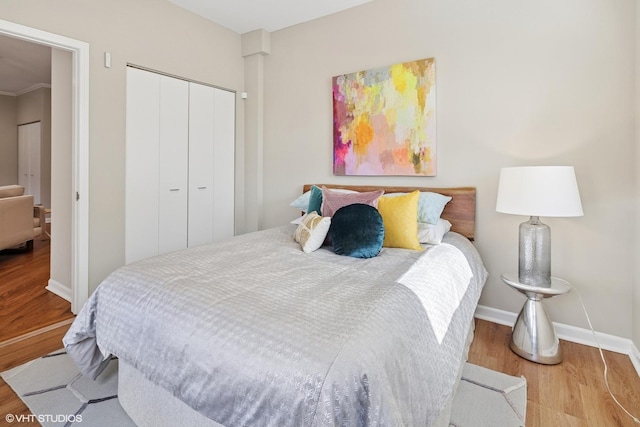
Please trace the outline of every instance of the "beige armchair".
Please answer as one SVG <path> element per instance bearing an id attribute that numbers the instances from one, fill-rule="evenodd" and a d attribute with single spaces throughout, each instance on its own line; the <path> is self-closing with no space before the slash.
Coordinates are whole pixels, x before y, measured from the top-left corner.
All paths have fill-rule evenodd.
<path id="1" fill-rule="evenodd" d="M 31 195 L 24 195 L 24 187 L 16 185 L 11 185 L 7 186 L 0 186 L 0 250 L 16 247 L 25 243 L 28 250 L 33 250 L 33 239 L 38 236 L 43 232 L 45 226 L 44 209 L 40 206 L 34 206 L 34 197 Z"/>

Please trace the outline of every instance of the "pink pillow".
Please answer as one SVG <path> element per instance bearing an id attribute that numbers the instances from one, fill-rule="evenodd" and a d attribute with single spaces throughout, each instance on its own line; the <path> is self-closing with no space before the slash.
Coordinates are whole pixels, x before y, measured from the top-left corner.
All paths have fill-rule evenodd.
<path id="1" fill-rule="evenodd" d="M 384 192 L 383 190 L 368 192 L 346 193 L 331 190 L 323 186 L 322 189 L 322 204 L 321 209 L 323 217 L 332 217 L 335 212 L 342 207 L 357 203 L 366 204 L 377 208 L 378 200 Z"/>

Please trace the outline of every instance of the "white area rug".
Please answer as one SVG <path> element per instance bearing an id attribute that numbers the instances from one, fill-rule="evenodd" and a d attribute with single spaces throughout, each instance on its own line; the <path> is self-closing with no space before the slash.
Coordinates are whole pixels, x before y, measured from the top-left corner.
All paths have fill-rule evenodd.
<path id="1" fill-rule="evenodd" d="M 134 427 L 135 425 L 120 406 L 117 397 L 117 377 L 118 361 L 114 358 L 102 374 L 94 381 L 81 376 L 72 360 L 67 356 L 63 349 L 0 374 L 34 414 L 23 419 L 18 415 L 6 414 L 5 419 L 9 425 L 18 425 L 26 421 L 36 421 L 47 427 L 51 426 Z M 454 399 L 451 426 L 460 427 L 515 427 L 524 426 L 526 407 L 526 380 L 496 372 L 491 370 L 467 363 L 464 368 L 461 382 Z"/>
<path id="2" fill-rule="evenodd" d="M 14 421 L 8 424 L 18 426 L 24 421 L 36 421 L 45 426 L 136 427 L 120 405 L 117 398 L 117 378 L 118 360 L 114 358 L 107 367 L 95 381 L 83 377 L 78 371 L 74 363 L 64 350 L 60 350 L 2 373 L 2 377 L 23 401 L 33 414 L 34 418 L 23 420 L 18 415 L 8 414 L 15 418 L 11 420 L 5 416 L 5 421 Z"/>
<path id="3" fill-rule="evenodd" d="M 463 371 L 462 378 L 454 399 L 450 426 L 461 427 L 502 427 L 525 426 L 527 396 L 526 379 L 522 377 L 514 377 L 472 364 L 466 363 Z"/>

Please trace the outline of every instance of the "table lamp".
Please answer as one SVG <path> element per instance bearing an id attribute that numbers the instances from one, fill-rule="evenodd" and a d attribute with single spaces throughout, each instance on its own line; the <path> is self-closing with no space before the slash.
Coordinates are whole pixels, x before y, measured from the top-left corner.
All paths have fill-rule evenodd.
<path id="1" fill-rule="evenodd" d="M 518 272 L 519 282 L 528 285 L 546 287 L 551 287 L 551 271 L 550 228 L 540 221 L 540 217 L 569 217 L 582 216 L 583 212 L 574 169 L 570 166 L 526 166 L 501 168 L 496 207 L 496 212 L 530 216 L 529 220 L 519 226 L 519 268 Z"/>

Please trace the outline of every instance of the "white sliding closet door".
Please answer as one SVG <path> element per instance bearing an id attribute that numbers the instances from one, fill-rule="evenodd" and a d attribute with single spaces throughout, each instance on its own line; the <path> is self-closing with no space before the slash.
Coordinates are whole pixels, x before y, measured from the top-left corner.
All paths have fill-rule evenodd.
<path id="1" fill-rule="evenodd" d="M 189 209 L 188 246 L 192 247 L 213 241 L 214 180 L 214 169 L 213 165 L 215 134 L 215 89 L 212 87 L 191 83 L 190 88 L 189 145 Z"/>
<path id="2" fill-rule="evenodd" d="M 41 180 L 41 123 L 39 122 L 32 123 L 18 126 L 18 184 L 25 188 L 25 194 L 33 195 L 35 204 L 41 203 L 41 194 L 40 190 Z"/>
<path id="3" fill-rule="evenodd" d="M 190 82 L 189 150 L 189 210 L 188 243 L 190 247 L 234 236 L 234 181 L 235 145 L 235 93 Z"/>
<path id="4" fill-rule="evenodd" d="M 145 258 L 234 236 L 235 93 L 130 67 L 127 70 L 126 154 L 125 259 L 126 264 Z"/>
<path id="5" fill-rule="evenodd" d="M 158 194 L 159 166 L 160 98 L 160 75 L 128 67 L 127 72 L 126 127 L 125 205 L 125 263 L 129 263 L 158 254 L 159 205 Z"/>
<path id="6" fill-rule="evenodd" d="M 188 158 L 189 142 L 189 82 L 165 76 L 160 76 L 160 102 L 159 165 L 160 169 L 159 178 L 159 254 L 186 248 L 187 244 Z"/>
<path id="7" fill-rule="evenodd" d="M 213 165 L 214 175 L 214 202 L 213 221 L 214 225 L 213 240 L 218 240 L 234 236 L 235 224 L 234 217 L 235 191 L 234 187 L 235 177 L 235 93 L 223 90 L 215 90 L 215 128 Z"/>

